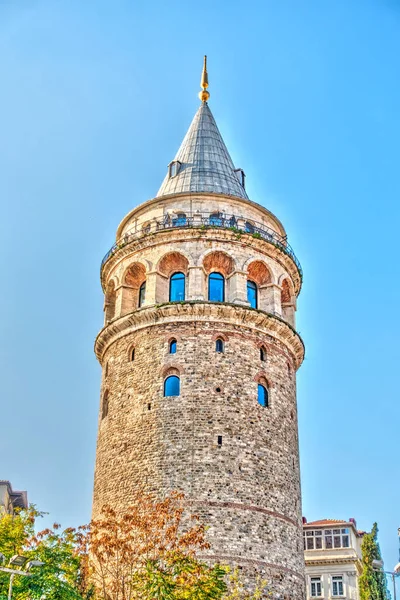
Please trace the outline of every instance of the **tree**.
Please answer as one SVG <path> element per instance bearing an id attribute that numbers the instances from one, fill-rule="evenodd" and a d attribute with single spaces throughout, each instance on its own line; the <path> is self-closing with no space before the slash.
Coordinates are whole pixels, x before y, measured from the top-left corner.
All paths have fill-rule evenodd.
<path id="1" fill-rule="evenodd" d="M 87 577 L 94 582 L 96 597 L 102 600 L 187 600 L 220 600 L 227 589 L 225 578 L 227 569 L 219 565 L 210 566 L 196 558 L 196 551 L 208 549 L 209 545 L 205 538 L 205 526 L 193 515 L 189 516 L 185 514 L 183 494 L 175 493 L 161 500 L 157 500 L 147 495 L 138 493 L 135 497 L 132 506 L 122 514 L 109 507 L 104 507 L 101 516 L 91 522 L 90 531 L 82 539 L 82 557 L 88 557 Z"/>
<path id="2" fill-rule="evenodd" d="M 54 524 L 53 529 L 48 529 L 35 533 L 36 520 L 44 515 L 33 506 L 29 508 L 14 515 L 3 514 L 0 518 L 0 550 L 8 561 L 14 554 L 21 554 L 30 559 L 40 560 L 45 563 L 42 567 L 32 570 L 32 577 L 18 576 L 14 577 L 13 594 L 13 600 L 37 600 L 44 597 L 48 600 L 79 600 L 91 598 L 90 589 L 87 593 L 83 593 L 83 582 L 81 564 L 81 558 L 78 552 L 81 534 L 71 528 L 61 530 L 60 525 Z M 7 598 L 10 575 L 0 571 L 0 599 Z"/>
<path id="3" fill-rule="evenodd" d="M 373 568 L 373 560 L 382 560 L 379 544 L 377 540 L 378 532 L 378 526 L 375 522 L 370 533 L 365 534 L 363 540 L 361 548 L 362 552 L 362 561 L 363 571 L 359 580 L 360 600 L 389 600 L 390 596 L 387 589 L 386 578 L 385 574 L 381 571 L 375 571 Z"/>

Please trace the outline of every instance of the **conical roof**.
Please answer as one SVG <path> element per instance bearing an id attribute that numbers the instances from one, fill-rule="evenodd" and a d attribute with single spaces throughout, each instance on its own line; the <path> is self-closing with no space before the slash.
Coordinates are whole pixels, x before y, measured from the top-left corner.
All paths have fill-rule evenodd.
<path id="1" fill-rule="evenodd" d="M 241 182 L 243 178 L 240 172 L 235 172 L 234 165 L 207 102 L 202 102 L 174 159 L 170 165 L 169 170 L 158 192 L 157 197 L 173 194 L 188 192 L 192 193 L 201 192 L 209 192 L 236 196 L 241 198 L 248 199 L 245 189 Z"/>

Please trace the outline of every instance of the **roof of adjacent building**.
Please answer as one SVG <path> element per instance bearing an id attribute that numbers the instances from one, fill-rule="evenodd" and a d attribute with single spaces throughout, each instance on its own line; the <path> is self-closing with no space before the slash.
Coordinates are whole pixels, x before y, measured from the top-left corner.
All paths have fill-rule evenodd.
<path id="1" fill-rule="evenodd" d="M 12 486 L 10 481 L 6 480 L 0 480 L 0 486 L 2 485 L 7 487 L 12 503 L 14 507 L 23 508 L 28 508 L 28 504 L 27 491 L 21 491 L 13 490 Z"/>
<path id="2" fill-rule="evenodd" d="M 157 197 L 173 194 L 184 193 L 208 192 L 234 196 L 248 200 L 247 194 L 227 149 L 207 102 L 202 102 L 173 161 L 178 161 L 178 170 L 176 175 L 172 176 L 168 172 L 158 192 Z"/>
<path id="3" fill-rule="evenodd" d="M 321 519 L 323 520 L 318 520 L 304 523 L 304 526 L 322 527 L 332 525 L 342 524 L 346 524 L 350 521 L 345 520 L 327 519 Z"/>

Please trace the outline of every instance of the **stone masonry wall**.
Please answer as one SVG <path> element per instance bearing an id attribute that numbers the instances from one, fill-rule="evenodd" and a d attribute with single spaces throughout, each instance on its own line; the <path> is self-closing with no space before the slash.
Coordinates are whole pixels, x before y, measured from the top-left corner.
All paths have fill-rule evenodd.
<path id="1" fill-rule="evenodd" d="M 247 577 L 254 580 L 254 573 L 264 573 L 275 592 L 286 598 L 303 599 L 303 565 L 297 425 L 295 366 L 288 347 L 273 337 L 236 324 L 191 321 L 193 322 L 160 323 L 128 333 L 109 345 L 103 357 L 102 397 L 107 390 L 109 404 L 108 415 L 102 419 L 100 414 L 94 495 L 94 515 L 107 503 L 122 510 L 129 505 L 134 489 L 141 488 L 161 495 L 177 488 L 184 491 L 194 510 L 210 527 L 208 534 L 212 547 L 209 556 L 229 564 L 239 564 Z M 179 369 L 182 392 L 179 397 L 163 397 L 163 384 L 169 368 Z M 269 383 L 269 408 L 260 406 L 257 401 L 257 379 L 262 375 Z M 226 343 L 223 354 L 215 352 L 215 338 L 221 334 Z M 178 342 L 176 354 L 168 354 L 169 342 L 174 337 Z M 266 345 L 267 361 L 260 361 L 260 344 Z M 135 350 L 135 361 L 129 360 L 133 346 Z M 218 436 L 222 436 L 222 445 L 218 445 Z"/>

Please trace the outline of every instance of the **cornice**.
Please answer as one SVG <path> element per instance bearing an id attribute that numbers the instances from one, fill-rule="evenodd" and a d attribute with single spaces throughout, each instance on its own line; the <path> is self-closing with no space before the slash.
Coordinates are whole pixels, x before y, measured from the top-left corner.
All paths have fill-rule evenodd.
<path id="1" fill-rule="evenodd" d="M 218 324 L 224 323 L 252 329 L 269 335 L 284 344 L 292 355 L 297 370 L 302 363 L 305 351 L 303 341 L 297 332 L 285 321 L 279 317 L 263 311 L 228 303 L 215 303 L 203 301 L 188 301 L 176 303 L 168 303 L 161 305 L 145 306 L 112 321 L 100 331 L 95 341 L 94 349 L 99 362 L 102 363 L 102 357 L 109 346 L 129 333 L 142 329 L 170 323 L 183 322 L 214 322 Z"/>
<path id="2" fill-rule="evenodd" d="M 202 239 L 229 243 L 236 246 L 244 246 L 248 249 L 252 248 L 274 260 L 282 266 L 289 274 L 293 283 L 296 296 L 301 292 L 302 280 L 299 270 L 292 258 L 277 246 L 264 239 L 255 238 L 250 234 L 243 232 L 239 235 L 229 229 L 219 228 L 202 229 L 201 227 L 180 228 L 152 232 L 139 237 L 116 249 L 103 265 L 100 274 L 102 287 L 104 292 L 110 274 L 120 261 L 129 256 L 134 256 L 138 251 L 159 245 L 163 246 L 168 243 L 190 241 Z"/>

